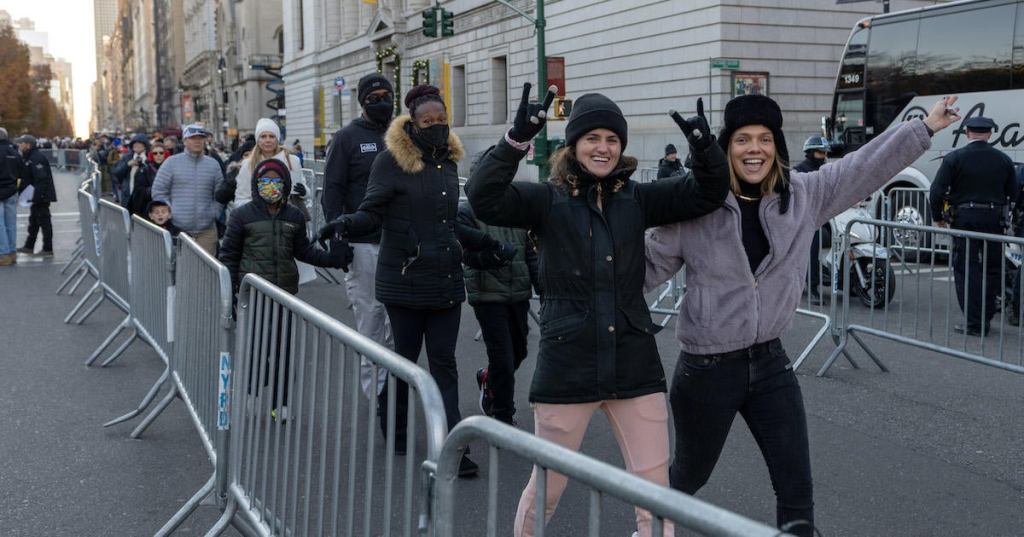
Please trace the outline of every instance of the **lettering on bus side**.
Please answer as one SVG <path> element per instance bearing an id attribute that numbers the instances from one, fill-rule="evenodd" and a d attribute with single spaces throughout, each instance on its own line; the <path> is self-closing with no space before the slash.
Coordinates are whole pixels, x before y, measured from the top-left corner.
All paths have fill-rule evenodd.
<path id="1" fill-rule="evenodd" d="M 1005 149 L 1014 149 L 1024 144 L 1024 132 L 1022 132 L 1020 123 L 1016 122 L 1009 123 L 1002 127 L 997 123 L 996 136 L 990 141 L 990 145 L 996 146 Z M 985 117 L 986 104 L 981 101 L 970 108 L 967 113 L 962 116 L 962 120 L 952 133 L 953 137 L 951 148 L 956 149 L 967 132 L 963 125 L 972 117 Z M 915 119 L 923 119 L 927 116 L 927 112 L 923 107 L 915 105 L 907 109 L 903 116 L 901 121 L 909 121 Z"/>

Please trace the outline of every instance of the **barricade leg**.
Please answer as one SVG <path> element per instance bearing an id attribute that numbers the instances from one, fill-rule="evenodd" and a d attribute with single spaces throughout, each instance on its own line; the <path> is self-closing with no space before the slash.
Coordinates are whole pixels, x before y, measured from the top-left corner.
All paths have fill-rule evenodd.
<path id="1" fill-rule="evenodd" d="M 116 349 L 105 361 L 101 363 L 100 367 L 106 367 L 119 357 L 135 340 L 139 338 L 139 334 L 138 331 L 131 322 L 129 317 L 126 321 L 127 323 L 132 324 L 131 331 L 131 336 Z"/>
<path id="2" fill-rule="evenodd" d="M 105 428 L 131 419 L 140 414 L 155 398 L 160 389 L 169 377 L 170 368 L 168 367 L 161 376 L 150 389 L 139 404 L 136 409 L 122 416 L 103 424 Z"/>
<path id="3" fill-rule="evenodd" d="M 64 324 L 69 324 L 78 312 L 92 297 L 99 290 L 101 294 L 99 302 L 102 302 L 103 298 L 101 286 L 99 281 L 97 281 L 64 319 Z M 74 324 L 81 324 L 81 320 Z"/>
<path id="4" fill-rule="evenodd" d="M 96 349 L 90 356 L 85 363 L 87 367 L 92 365 L 100 356 L 103 352 L 120 334 L 120 333 L 131 325 L 130 317 L 128 317 L 120 323 Z M 132 338 L 127 341 L 132 341 Z"/>
<path id="5" fill-rule="evenodd" d="M 841 355 L 845 357 L 850 363 L 853 368 L 859 369 L 859 366 L 848 353 L 846 349 L 848 342 L 848 333 L 844 330 L 839 342 L 838 342 L 837 346 L 817 373 L 816 376 L 823 377 L 839 357 Z"/>
<path id="6" fill-rule="evenodd" d="M 78 265 L 74 271 L 67 277 L 57 289 L 55 293 L 58 295 L 74 280 L 80 276 L 82 272 L 88 271 L 84 261 L 81 261 Z M 70 263 L 64 268 L 70 267 L 72 263 Z"/>
<path id="7" fill-rule="evenodd" d="M 793 371 L 797 371 L 804 362 L 810 353 L 829 331 L 831 327 L 831 320 L 829 316 L 824 314 L 806 310 L 798 309 L 797 312 L 808 316 L 823 319 L 824 321 L 823 325 L 797 358 L 793 365 Z"/>
<path id="8" fill-rule="evenodd" d="M 340 285 L 341 283 L 331 272 L 321 267 L 316 267 L 315 271 L 318 276 L 326 280 L 330 283 L 337 285 Z"/>
<path id="9" fill-rule="evenodd" d="M 68 263 L 64 266 L 60 272 L 60 274 L 66 274 L 67 272 L 74 263 L 82 258 L 84 250 L 80 239 L 72 253 L 72 256 Z"/>
<path id="10" fill-rule="evenodd" d="M 89 307 L 85 312 L 75 323 L 76 324 L 81 325 L 95 310 L 99 308 L 99 307 L 107 297 L 106 292 L 101 289 L 100 298 Z"/>
<path id="11" fill-rule="evenodd" d="M 79 276 L 68 292 L 68 295 L 73 296 L 76 292 L 78 288 L 84 280 L 89 274 L 89 271 L 86 267 L 86 270 L 83 270 Z"/>
<path id="12" fill-rule="evenodd" d="M 153 537 L 165 537 L 171 535 L 199 506 L 206 497 L 213 492 L 215 483 L 216 475 L 214 475 L 156 532 Z"/>
<path id="13" fill-rule="evenodd" d="M 160 402 L 137 426 L 129 435 L 131 439 L 139 439 L 143 433 L 171 403 L 179 394 L 177 385 L 172 383 L 172 388 Z M 103 425 L 104 427 L 125 421 L 135 416 L 126 415 Z"/>
<path id="14" fill-rule="evenodd" d="M 857 334 L 853 332 L 850 332 L 850 336 L 856 341 L 869 357 L 876 365 L 882 372 L 890 372 L 875 354 Z"/>
<path id="15" fill-rule="evenodd" d="M 222 516 L 215 524 L 205 535 L 205 537 L 218 537 L 233 523 L 238 507 L 236 500 L 232 496 Z"/>

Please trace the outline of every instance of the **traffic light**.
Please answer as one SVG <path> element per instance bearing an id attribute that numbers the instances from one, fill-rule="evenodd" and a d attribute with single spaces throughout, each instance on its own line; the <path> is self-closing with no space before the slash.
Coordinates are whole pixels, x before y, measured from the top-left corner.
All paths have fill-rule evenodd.
<path id="1" fill-rule="evenodd" d="M 441 8 L 441 33 L 442 37 L 450 37 L 454 35 L 454 13 Z"/>
<path id="2" fill-rule="evenodd" d="M 422 26 L 423 34 L 428 37 L 437 37 L 437 12 L 439 8 L 435 7 L 431 7 L 422 12 Z"/>

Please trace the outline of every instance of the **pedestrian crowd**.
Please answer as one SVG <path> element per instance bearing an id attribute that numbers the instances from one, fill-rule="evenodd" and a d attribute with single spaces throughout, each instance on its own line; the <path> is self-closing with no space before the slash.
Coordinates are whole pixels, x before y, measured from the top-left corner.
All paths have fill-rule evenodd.
<path id="1" fill-rule="evenodd" d="M 516 426 L 515 373 L 528 356 L 530 299 L 540 295 L 540 339 L 528 398 L 537 436 L 577 451 L 596 411 L 606 414 L 628 470 L 656 483 L 696 495 L 712 474 L 737 413 L 745 420 L 763 454 L 776 495 L 778 527 L 800 537 L 814 534 L 813 490 L 806 419 L 799 385 L 781 340 L 800 299 L 812 244 L 823 223 L 872 193 L 929 149 L 931 136 L 959 119 L 955 96 L 941 99 L 926 116 L 891 128 L 840 160 L 825 164 L 823 147 L 807 142 L 805 163 L 791 167 L 783 130 L 783 112 L 770 97 L 740 95 L 725 106 L 723 130 L 713 136 L 699 100 L 693 118 L 670 114 L 688 144 L 687 165 L 683 166 L 673 145 L 666 147 L 656 182 L 639 183 L 631 179 L 639 163 L 628 153 L 629 123 L 616 102 L 595 92 L 576 98 L 566 126 L 566 144 L 551 157 L 551 176 L 545 183 L 517 179 L 520 163 L 545 125 L 554 92 L 531 99 L 527 83 L 511 128 L 474 162 L 461 204 L 458 168 L 467 151 L 449 125 L 448 109 L 438 87 L 416 85 L 402 99 L 408 113 L 394 118 L 396 94 L 387 77 L 372 73 L 360 79 L 356 96 L 363 113 L 334 134 L 328 150 L 321 203 L 328 224 L 308 234 L 307 189 L 300 172 L 304 156 L 298 142 L 286 147 L 279 125 L 266 117 L 256 124 L 252 136 L 222 155 L 202 125 L 187 125 L 177 136 L 138 134 L 126 140 L 100 132 L 87 147 L 100 169 L 102 194 L 156 224 L 188 235 L 228 268 L 236 290 L 245 274 L 257 274 L 291 293 L 297 293 L 303 264 L 342 269 L 357 331 L 415 363 L 425 348 L 427 367 L 439 387 L 449 428 L 461 421 L 456 354 L 463 302 L 468 301 L 480 326 L 489 364 L 475 373 L 483 413 Z M 22 250 L 32 251 L 38 230 L 43 234 L 43 255 L 53 255 L 48 205 L 56 200 L 50 168 L 31 135 L 10 142 L 0 128 L 0 191 L 6 233 L 0 235 L 0 264 L 14 253 L 14 198 L 32 187 L 29 235 Z M 670 381 L 664 370 L 644 294 L 674 276 L 685 264 L 688 282 L 677 320 L 678 365 Z M 516 537 L 533 535 L 536 517 L 553 515 L 567 478 L 549 473 L 546 487 L 538 487 L 536 470 L 522 492 L 513 526 Z M 396 453 L 405 455 L 408 386 L 398 381 L 396 424 L 381 410 L 381 433 L 394 426 Z M 387 399 L 386 373 L 362 360 L 361 389 L 384 410 Z M 636 510 L 638 536 L 651 537 L 652 514 Z M 275 394 L 274 419 L 288 419 L 288 394 Z M 467 451 L 458 469 L 461 477 L 476 476 L 479 470 Z M 544 513 L 536 513 L 538 490 L 545 490 Z M 292 329 L 282 320 L 274 329 L 285 339 Z M 670 443 L 669 415 L 676 439 Z"/>

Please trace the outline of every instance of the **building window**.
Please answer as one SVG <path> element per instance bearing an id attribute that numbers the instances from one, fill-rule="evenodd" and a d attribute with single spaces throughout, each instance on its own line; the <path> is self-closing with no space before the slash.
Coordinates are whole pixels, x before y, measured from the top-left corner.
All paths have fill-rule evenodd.
<path id="1" fill-rule="evenodd" d="M 461 127 L 466 125 L 466 86 L 465 65 L 452 66 L 451 85 L 451 103 L 452 109 L 451 113 L 452 125 L 455 127 Z"/>
<path id="2" fill-rule="evenodd" d="M 296 4 L 298 9 L 297 18 L 297 30 L 296 34 L 297 40 L 298 50 L 304 50 L 304 8 L 305 0 L 299 0 Z"/>
<path id="3" fill-rule="evenodd" d="M 491 93 L 492 97 L 491 116 L 491 124 L 504 124 L 508 122 L 508 93 L 507 56 L 499 56 L 491 59 Z"/>

